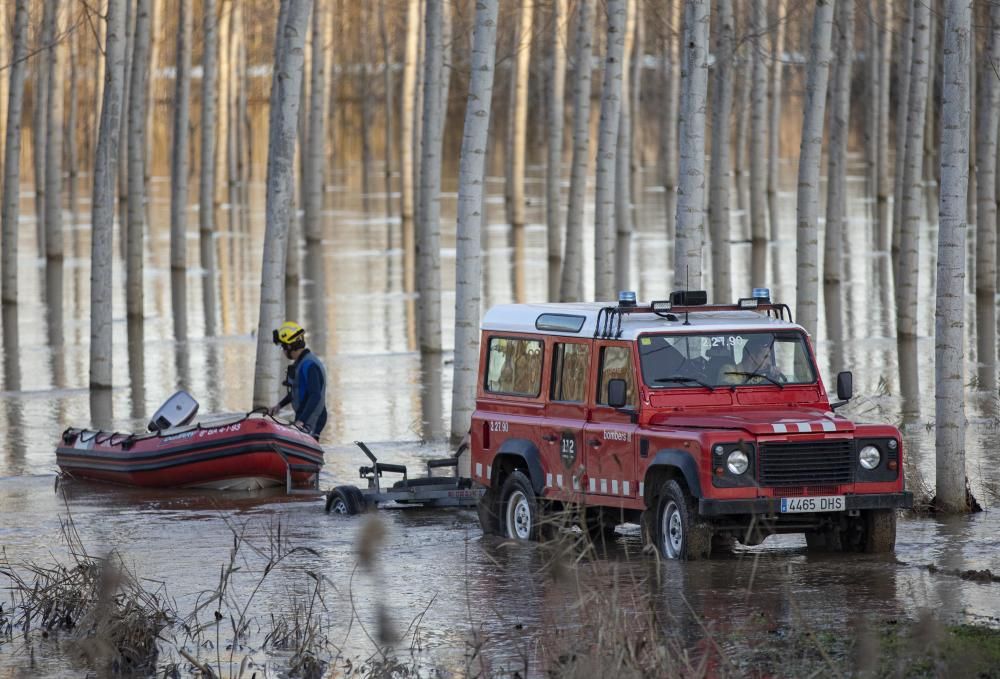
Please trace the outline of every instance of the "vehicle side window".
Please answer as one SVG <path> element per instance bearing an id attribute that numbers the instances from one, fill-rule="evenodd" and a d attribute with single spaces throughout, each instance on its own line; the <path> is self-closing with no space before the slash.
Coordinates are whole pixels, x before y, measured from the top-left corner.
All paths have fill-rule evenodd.
<path id="1" fill-rule="evenodd" d="M 519 396 L 536 397 L 540 394 L 542 369 L 543 345 L 541 341 L 515 338 L 492 337 L 489 342 L 488 362 L 485 388 L 487 392 Z"/>
<path id="2" fill-rule="evenodd" d="M 553 364 L 550 397 L 552 401 L 583 403 L 586 397 L 586 383 L 589 366 L 589 346 L 585 344 L 561 343 L 556 343 L 554 347 L 552 364 Z"/>
<path id="3" fill-rule="evenodd" d="M 608 382 L 612 379 L 625 379 L 627 388 L 627 403 L 634 408 L 637 404 L 636 396 L 635 379 L 630 348 L 625 346 L 610 346 L 601 348 L 601 360 L 597 404 L 608 404 Z"/>

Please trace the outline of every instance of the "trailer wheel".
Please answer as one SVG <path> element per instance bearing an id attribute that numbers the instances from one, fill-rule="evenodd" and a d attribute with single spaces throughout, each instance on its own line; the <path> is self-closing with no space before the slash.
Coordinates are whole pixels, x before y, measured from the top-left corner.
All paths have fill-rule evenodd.
<path id="1" fill-rule="evenodd" d="M 502 526 L 504 536 L 512 539 L 537 541 L 540 535 L 539 526 L 539 512 L 537 498 L 527 477 L 520 471 L 513 471 L 503 484 L 501 492 Z"/>
<path id="2" fill-rule="evenodd" d="M 663 558 L 695 560 L 710 557 L 712 544 L 712 531 L 710 526 L 699 520 L 693 503 L 687 493 L 676 480 L 669 480 L 664 485 L 658 498 L 655 529 L 653 533 L 655 544 Z"/>
<path id="3" fill-rule="evenodd" d="M 328 492 L 325 507 L 325 512 L 329 514 L 354 515 L 361 513 L 364 509 L 363 496 L 357 488 L 352 486 L 338 486 Z"/>

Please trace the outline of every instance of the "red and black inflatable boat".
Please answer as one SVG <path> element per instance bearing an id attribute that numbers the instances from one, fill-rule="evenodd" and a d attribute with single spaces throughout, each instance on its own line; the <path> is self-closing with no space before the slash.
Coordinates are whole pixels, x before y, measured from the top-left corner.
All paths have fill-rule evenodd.
<path id="1" fill-rule="evenodd" d="M 276 419 L 263 412 L 255 412 L 243 416 L 178 426 L 160 417 L 160 428 L 155 415 L 149 433 L 130 434 L 70 428 L 65 431 L 56 452 L 58 465 L 65 475 L 76 478 L 147 487 L 173 487 L 247 490 L 284 485 L 288 489 L 318 489 L 318 475 L 323 462 L 323 450 L 310 434 Z M 194 419 L 192 413 L 185 420 Z"/>

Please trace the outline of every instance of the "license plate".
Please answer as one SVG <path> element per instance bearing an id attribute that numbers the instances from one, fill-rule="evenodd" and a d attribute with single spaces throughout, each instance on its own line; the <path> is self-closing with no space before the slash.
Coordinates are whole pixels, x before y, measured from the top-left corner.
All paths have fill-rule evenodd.
<path id="1" fill-rule="evenodd" d="M 780 513 L 830 512 L 839 511 L 844 511 L 846 507 L 845 498 L 842 494 L 841 496 L 825 496 L 781 498 Z"/>

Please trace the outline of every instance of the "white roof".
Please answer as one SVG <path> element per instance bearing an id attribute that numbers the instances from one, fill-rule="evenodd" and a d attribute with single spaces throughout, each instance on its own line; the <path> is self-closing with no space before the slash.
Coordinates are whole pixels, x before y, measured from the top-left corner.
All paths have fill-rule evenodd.
<path id="1" fill-rule="evenodd" d="M 594 338 L 596 329 L 600 309 L 615 305 L 608 303 L 533 303 L 497 305 L 488 310 L 481 323 L 482 330 Z M 705 311 L 693 311 L 687 314 L 690 325 L 685 325 L 685 313 L 681 311 L 672 312 L 679 320 L 673 321 L 649 312 L 636 312 L 623 314 L 621 326 L 621 340 L 633 340 L 644 333 L 679 333 L 792 330 L 806 332 L 798 324 L 782 321 L 752 310 L 712 310 L 707 306 Z M 537 319 L 544 314 L 553 314 L 583 317 L 583 325 L 577 333 L 566 330 L 539 330 L 536 326 Z M 602 316 L 601 321 L 602 329 L 605 321 Z M 614 327 L 617 331 L 617 318 Z"/>

